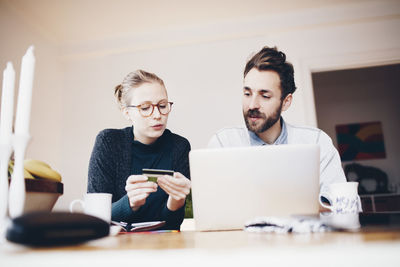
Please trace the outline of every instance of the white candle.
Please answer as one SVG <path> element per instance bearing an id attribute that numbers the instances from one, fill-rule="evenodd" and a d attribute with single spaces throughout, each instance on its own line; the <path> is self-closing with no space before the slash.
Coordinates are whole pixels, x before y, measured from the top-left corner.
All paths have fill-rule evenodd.
<path id="1" fill-rule="evenodd" d="M 34 47 L 30 46 L 27 51 L 22 60 L 20 78 L 17 109 L 16 115 L 15 132 L 16 135 L 29 135 L 29 127 L 31 107 L 32 93 L 32 89 L 34 73 L 35 63 L 35 58 L 33 54 Z"/>
<path id="2" fill-rule="evenodd" d="M 14 92 L 15 76 L 15 72 L 12 63 L 8 61 L 6 68 L 3 73 L 2 96 L 1 104 L 0 127 L 0 144 L 9 144 L 11 139 L 14 108 Z"/>

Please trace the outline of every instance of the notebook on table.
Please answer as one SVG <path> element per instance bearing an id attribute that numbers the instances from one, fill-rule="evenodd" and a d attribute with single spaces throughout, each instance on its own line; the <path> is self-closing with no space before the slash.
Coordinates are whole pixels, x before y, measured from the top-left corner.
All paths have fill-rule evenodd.
<path id="1" fill-rule="evenodd" d="M 282 216 L 318 214 L 319 206 L 318 200 L 319 188 L 319 145 L 278 145 L 276 146 L 265 146 L 192 150 L 189 155 L 192 185 L 193 210 L 196 229 L 201 231 L 212 230 L 225 230 L 242 229 L 247 221 L 259 216 Z"/>

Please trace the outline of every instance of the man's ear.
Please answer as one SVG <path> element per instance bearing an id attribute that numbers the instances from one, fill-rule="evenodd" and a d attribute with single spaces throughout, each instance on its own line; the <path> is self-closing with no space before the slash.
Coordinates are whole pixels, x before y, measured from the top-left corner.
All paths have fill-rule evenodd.
<path id="1" fill-rule="evenodd" d="M 283 101 L 282 106 L 282 111 L 286 111 L 290 106 L 292 102 L 292 94 L 288 94 Z"/>

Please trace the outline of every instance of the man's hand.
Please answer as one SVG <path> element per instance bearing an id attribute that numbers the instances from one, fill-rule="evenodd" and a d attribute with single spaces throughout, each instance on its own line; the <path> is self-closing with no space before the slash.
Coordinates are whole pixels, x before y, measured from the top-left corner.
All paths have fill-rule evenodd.
<path id="1" fill-rule="evenodd" d="M 129 200 L 130 207 L 131 207 L 133 211 L 137 211 L 140 207 L 144 205 L 149 194 L 157 191 L 157 187 L 158 187 L 156 183 L 146 181 L 148 180 L 146 176 L 140 175 L 132 175 L 127 178 L 125 189 L 127 193 Z"/>
<path id="2" fill-rule="evenodd" d="M 169 196 L 167 204 L 167 208 L 172 211 L 174 211 L 180 208 L 184 205 L 186 197 L 190 192 L 191 184 L 190 180 L 180 173 L 179 172 L 175 172 L 173 177 L 168 175 L 166 175 L 159 177 L 157 183 Z"/>

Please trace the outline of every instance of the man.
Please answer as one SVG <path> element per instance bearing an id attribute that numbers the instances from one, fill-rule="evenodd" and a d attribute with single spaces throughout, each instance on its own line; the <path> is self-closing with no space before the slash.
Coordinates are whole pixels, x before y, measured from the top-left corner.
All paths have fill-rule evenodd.
<path id="1" fill-rule="evenodd" d="M 244 72 L 244 81 L 242 106 L 246 127 L 225 128 L 217 132 L 212 138 L 209 143 L 208 147 L 228 147 L 247 146 L 270 145 L 293 144 L 319 144 L 320 148 L 320 186 L 321 192 L 326 185 L 337 182 L 345 182 L 346 180 L 341 164 L 340 157 L 329 136 L 321 130 L 316 128 L 290 125 L 283 120 L 281 113 L 289 108 L 293 98 L 293 94 L 296 89 L 294 78 L 294 70 L 292 64 L 286 61 L 286 57 L 284 53 L 274 48 L 264 47 L 247 62 Z"/>

